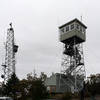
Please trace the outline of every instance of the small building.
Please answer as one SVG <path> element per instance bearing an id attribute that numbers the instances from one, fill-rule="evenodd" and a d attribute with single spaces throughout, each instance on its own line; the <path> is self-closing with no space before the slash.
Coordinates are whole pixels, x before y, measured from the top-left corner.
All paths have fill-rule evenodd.
<path id="1" fill-rule="evenodd" d="M 71 88 L 68 86 L 68 82 L 66 78 L 64 78 L 64 75 L 59 73 L 54 73 L 56 74 L 53 74 L 45 80 L 45 84 L 47 88 L 47 90 L 51 93 L 60 93 L 69 92 L 73 92 L 73 88 L 74 89 L 72 85 Z"/>

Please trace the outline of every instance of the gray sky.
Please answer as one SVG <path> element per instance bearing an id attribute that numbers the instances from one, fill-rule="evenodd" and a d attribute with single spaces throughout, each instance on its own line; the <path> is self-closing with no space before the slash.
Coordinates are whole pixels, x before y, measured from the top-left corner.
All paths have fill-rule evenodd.
<path id="1" fill-rule="evenodd" d="M 100 73 L 100 60 L 99 62 L 100 56 L 100 52 L 99 54 L 100 46 L 99 47 L 100 39 L 100 10 L 100 0 L 0 0 L 0 52 L 0 64 L 2 64 L 2 60 L 4 55 L 3 53 L 4 49 L 3 42 L 5 42 L 6 31 L 9 26 L 9 23 L 12 21 L 15 32 L 16 43 L 19 45 L 19 50 L 16 58 L 17 58 L 16 70 L 19 78 L 25 78 L 27 74 L 31 72 L 35 69 L 39 75 L 41 71 L 44 72 L 49 75 L 53 72 L 60 72 L 61 65 L 62 51 L 62 46 L 63 44 L 59 42 L 58 27 L 58 26 L 63 24 L 75 18 L 81 19 L 80 18 L 80 16 L 83 16 L 83 23 L 88 27 L 87 32 L 87 40 L 85 44 L 84 42 L 84 49 L 85 63 L 86 71 L 87 75 L 91 74 Z"/>

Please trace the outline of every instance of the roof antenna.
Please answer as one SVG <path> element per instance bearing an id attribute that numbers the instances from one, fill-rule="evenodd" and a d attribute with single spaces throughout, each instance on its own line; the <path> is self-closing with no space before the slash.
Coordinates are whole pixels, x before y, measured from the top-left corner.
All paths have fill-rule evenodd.
<path id="1" fill-rule="evenodd" d="M 9 24 L 12 29 L 12 22 Z"/>
<path id="2" fill-rule="evenodd" d="M 81 23 L 82 21 L 82 14 L 81 16 Z"/>

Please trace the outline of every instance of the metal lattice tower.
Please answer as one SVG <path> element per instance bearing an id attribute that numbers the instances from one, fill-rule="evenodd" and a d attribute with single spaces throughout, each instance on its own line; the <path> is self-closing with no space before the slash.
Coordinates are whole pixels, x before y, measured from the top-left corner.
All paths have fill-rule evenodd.
<path id="1" fill-rule="evenodd" d="M 18 46 L 16 44 L 15 46 L 14 35 L 14 29 L 12 27 L 12 23 L 10 23 L 10 28 L 7 29 L 7 34 L 5 48 L 5 59 L 4 64 L 2 64 L 4 72 L 4 75 L 2 75 L 2 78 L 4 78 L 4 82 L 6 82 L 7 78 L 8 80 L 12 74 L 16 72 L 15 63 L 16 63 L 15 58 L 15 54 L 16 54 L 18 50 Z"/>
<path id="2" fill-rule="evenodd" d="M 73 86 L 74 90 L 75 91 L 80 91 L 83 87 L 84 78 L 86 77 L 85 68 L 84 61 L 83 46 L 83 42 L 85 42 L 86 38 L 85 33 L 86 35 L 86 31 L 85 31 L 87 27 L 81 22 L 77 19 L 75 19 L 59 27 L 60 33 L 60 41 L 64 44 L 64 48 L 62 61 L 61 65 L 63 68 L 61 77 L 61 81 L 64 81 L 67 86 L 71 89 Z M 61 85 L 61 83 L 59 84 Z M 59 87 L 61 88 L 61 86 Z"/>

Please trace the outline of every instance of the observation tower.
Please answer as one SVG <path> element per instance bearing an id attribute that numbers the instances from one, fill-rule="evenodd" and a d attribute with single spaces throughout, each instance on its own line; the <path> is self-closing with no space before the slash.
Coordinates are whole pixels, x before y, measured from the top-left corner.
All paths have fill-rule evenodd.
<path id="1" fill-rule="evenodd" d="M 61 62 L 62 69 L 61 71 L 62 73 L 59 85 L 60 88 L 62 88 L 62 83 L 61 85 L 62 81 L 64 83 L 65 81 L 65 85 L 66 85 L 72 89 L 73 87 L 74 91 L 80 91 L 83 87 L 83 83 L 86 76 L 85 70 L 84 59 L 83 48 L 83 44 L 86 40 L 86 31 L 87 27 L 80 21 L 77 19 L 75 19 L 59 27 L 59 31 L 60 37 L 59 36 L 60 42 L 62 42 L 64 46 L 63 54 L 62 63 Z"/>

